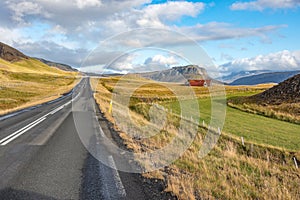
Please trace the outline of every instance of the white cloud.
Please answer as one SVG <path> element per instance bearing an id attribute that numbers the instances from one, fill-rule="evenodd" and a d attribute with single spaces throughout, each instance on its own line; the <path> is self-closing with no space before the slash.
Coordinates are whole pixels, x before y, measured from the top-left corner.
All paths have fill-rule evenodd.
<path id="1" fill-rule="evenodd" d="M 300 51 L 293 51 L 293 52 L 286 50 L 282 51 L 265 55 L 259 55 L 255 57 L 251 58 L 245 58 L 233 60 L 233 61 L 222 66 L 220 66 L 220 70 L 224 72 L 227 71 L 233 71 L 254 70 L 272 70 L 276 71 L 287 70 L 300 70 Z"/>
<path id="2" fill-rule="evenodd" d="M 37 42 L 17 42 L 19 43 L 14 42 L 12 46 L 16 48 L 21 51 L 27 55 L 40 58 L 49 59 L 47 60 L 68 64 L 74 67 L 78 67 L 80 62 L 82 62 L 84 57 L 87 56 L 88 52 L 87 50 L 79 48 L 77 49 L 70 49 L 68 48 L 53 42 L 45 41 L 41 41 Z"/>
<path id="3" fill-rule="evenodd" d="M 12 16 L 13 20 L 18 21 L 16 22 L 23 23 L 24 21 L 24 17 L 26 16 L 35 15 L 48 16 L 48 13 L 43 10 L 42 6 L 37 3 L 33 2 L 21 1 L 23 2 L 5 2 L 7 3 L 9 8 L 14 12 L 14 15 Z"/>
<path id="4" fill-rule="evenodd" d="M 51 33 L 66 34 L 67 30 L 66 32 L 66 29 L 59 25 L 55 25 L 50 31 Z"/>
<path id="5" fill-rule="evenodd" d="M 204 10 L 206 4 L 202 3 L 195 3 L 183 1 L 170 1 L 163 4 L 156 4 L 150 5 L 146 7 L 141 11 L 145 13 L 144 18 L 152 19 L 159 18 L 161 22 L 162 21 L 166 20 L 171 21 L 177 20 L 181 18 L 183 16 L 187 16 L 196 17 L 200 12 Z"/>
<path id="6" fill-rule="evenodd" d="M 19 30 L 15 29 L 1 28 L 0 26 L 0 41 L 5 43 L 9 45 L 11 45 L 15 42 L 19 42 L 23 39 L 21 33 L 20 34 Z"/>
<path id="7" fill-rule="evenodd" d="M 243 28 L 235 27 L 228 23 L 210 22 L 211 23 L 203 24 L 198 24 L 194 26 L 178 28 L 179 31 L 182 32 L 189 34 L 193 39 L 197 41 L 220 40 L 237 38 L 241 38 L 253 36 L 262 37 L 260 38 L 264 39 L 268 38 L 267 34 L 275 31 L 281 28 L 285 28 L 287 26 L 285 25 L 271 25 L 255 28 Z"/>
<path id="8" fill-rule="evenodd" d="M 261 11 L 268 8 L 275 9 L 286 9 L 295 8 L 299 6 L 300 6 L 300 1 L 298 0 L 256 0 L 258 1 L 240 2 L 236 2 L 234 3 L 229 7 L 233 10 L 256 10 Z"/>
<path id="9" fill-rule="evenodd" d="M 134 60 L 136 56 L 136 54 L 126 54 L 122 56 L 117 58 L 117 59 L 108 66 L 108 68 L 116 70 L 120 70 L 122 71 L 126 70 L 127 71 L 134 69 L 133 59 Z"/>
<path id="10" fill-rule="evenodd" d="M 78 8 L 83 9 L 83 8 L 96 6 L 97 7 L 101 6 L 102 2 L 101 4 L 101 1 L 97 0 L 76 0 L 76 1 Z"/>
<path id="11" fill-rule="evenodd" d="M 159 55 L 155 55 L 155 56 L 147 58 L 144 63 L 146 65 L 153 65 L 166 66 L 164 67 L 171 65 L 178 64 L 178 63 L 177 59 L 173 56 L 167 56 Z"/>
<path id="12" fill-rule="evenodd" d="M 111 33 L 115 33 L 116 31 L 120 32 L 129 30 L 130 29 L 147 27 L 158 28 L 171 28 L 167 24 L 168 22 L 172 22 L 180 19 L 184 16 L 188 16 L 195 17 L 203 11 L 205 7 L 205 3 L 197 3 L 180 1 L 176 2 L 168 2 L 161 4 L 152 4 L 142 7 L 134 7 L 127 9 L 122 10 L 121 12 L 115 13 L 107 18 L 103 23 L 106 28 L 107 32 Z"/>
<path id="13" fill-rule="evenodd" d="M 175 65 L 179 63 L 179 62 L 174 56 L 170 55 L 164 55 L 158 54 L 147 58 L 143 61 L 139 61 L 141 57 L 145 56 L 143 51 L 141 52 L 131 53 L 125 54 L 119 57 L 112 62 L 107 66 L 106 71 L 110 71 L 112 70 L 116 72 L 128 72 L 132 73 L 143 72 L 152 71 L 163 70 Z"/>
<path id="14" fill-rule="evenodd" d="M 82 31 L 90 25 L 86 22 L 95 21 L 95 26 L 101 27 L 102 23 L 106 21 L 109 18 L 117 14 L 129 11 L 134 7 L 138 7 L 146 3 L 149 3 L 150 0 L 101 0 L 72 0 L 68 1 L 62 0 L 33 0 L 27 1 L 11 0 L 6 2 L 6 7 L 12 11 L 11 16 L 16 21 L 23 21 L 30 20 L 29 17 L 31 15 L 35 15 L 36 19 L 43 20 L 45 23 L 59 25 L 68 30 L 68 34 L 74 33 L 74 35 L 79 33 L 73 30 L 78 30 Z"/>

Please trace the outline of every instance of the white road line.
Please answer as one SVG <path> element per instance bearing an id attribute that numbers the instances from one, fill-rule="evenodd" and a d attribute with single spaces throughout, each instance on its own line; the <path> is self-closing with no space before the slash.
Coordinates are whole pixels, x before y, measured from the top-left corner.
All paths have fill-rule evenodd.
<path id="1" fill-rule="evenodd" d="M 70 101 L 72 102 L 74 101 L 77 100 L 78 97 L 79 99 L 80 93 L 78 93 L 78 95 Z"/>
<path id="2" fill-rule="evenodd" d="M 108 163 L 109 165 L 112 169 L 113 174 L 114 178 L 113 176 L 118 192 L 118 194 L 122 196 L 123 197 L 127 196 L 126 195 L 126 192 L 121 180 L 121 179 L 118 172 L 114 161 L 112 156 L 110 156 L 112 155 L 108 156 Z"/>
<path id="3" fill-rule="evenodd" d="M 95 128 L 98 127 L 98 131 L 99 131 L 101 137 L 104 137 L 104 133 L 99 123 L 97 116 L 95 114 L 94 119 Z M 96 134 L 96 135 L 98 139 L 98 134 Z"/>
<path id="4" fill-rule="evenodd" d="M 0 143 L 1 143 L 10 138 L 11 137 L 12 137 L 22 131 L 27 128 L 41 119 L 40 117 L 39 119 L 38 119 L 31 123 L 22 128 L 17 131 L 16 131 L 10 135 L 6 137 L 1 140 L 0 139 Z"/>
<path id="5" fill-rule="evenodd" d="M 96 130 L 95 134 L 96 138 L 96 144 L 99 145 L 100 143 L 100 139 L 99 135 L 97 131 L 97 128 L 99 124 L 97 120 L 97 116 L 94 116 L 94 120 L 93 121 L 95 130 Z M 101 133 L 100 134 L 102 137 Z"/>
<path id="6" fill-rule="evenodd" d="M 69 102 L 68 102 L 65 104 L 63 105 L 65 106 L 69 105 L 71 102 L 70 100 Z"/>
<path id="7" fill-rule="evenodd" d="M 34 127 L 46 119 L 46 117 L 44 117 L 40 119 L 30 126 L 23 130 L 17 134 L 11 137 L 9 137 L 11 138 L 2 143 L 0 145 L 3 146 L 9 143 L 26 132 L 27 131 Z"/>
<path id="8" fill-rule="evenodd" d="M 34 121 L 20 129 L 11 134 L 4 138 L 0 140 L 0 145 L 3 146 L 9 143 L 29 130 L 40 123 L 45 120 L 48 115 L 52 115 L 64 108 L 64 107 L 68 105 L 73 101 L 71 100 L 63 105 L 56 108 L 50 112 L 46 114 L 38 119 Z"/>
<path id="9" fill-rule="evenodd" d="M 99 123 L 98 118 L 96 114 L 96 103 L 94 103 L 93 110 L 94 108 L 95 117 L 94 115 L 95 119 L 96 126 L 98 126 L 98 129 L 100 133 L 101 137 L 104 137 L 104 133 Z"/>
<path id="10" fill-rule="evenodd" d="M 104 137 L 104 133 L 99 123 L 98 122 L 99 121 L 97 121 L 99 129 L 101 137 Z"/>
<path id="11" fill-rule="evenodd" d="M 64 106 L 61 106 L 51 112 L 49 114 L 53 115 L 54 114 L 64 108 Z"/>

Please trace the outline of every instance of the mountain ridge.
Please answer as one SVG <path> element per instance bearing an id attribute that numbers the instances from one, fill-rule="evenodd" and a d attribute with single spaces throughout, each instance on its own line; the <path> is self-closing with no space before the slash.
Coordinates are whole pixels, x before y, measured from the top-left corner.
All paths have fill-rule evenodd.
<path id="1" fill-rule="evenodd" d="M 41 58 L 34 58 L 49 66 L 58 68 L 65 71 L 70 71 L 77 72 L 78 70 L 66 64 L 60 63 L 55 62 L 51 61 Z"/>
<path id="2" fill-rule="evenodd" d="M 206 69 L 198 66 L 199 65 L 187 65 L 185 66 L 180 66 L 172 67 L 172 68 L 160 71 L 148 72 L 143 73 L 139 73 L 139 75 L 145 78 L 151 79 L 156 81 L 165 82 L 186 83 L 188 80 L 193 79 L 213 79 L 208 76 Z"/>
<path id="3" fill-rule="evenodd" d="M 264 73 L 273 72 L 270 70 L 246 70 L 248 71 L 243 71 L 233 72 L 229 75 L 223 76 L 219 78 L 221 80 L 227 83 L 230 83 L 238 79 L 246 77 L 260 74 Z"/>
<path id="4" fill-rule="evenodd" d="M 230 83 L 230 85 L 253 85 L 269 83 L 279 83 L 299 73 L 300 73 L 300 69 L 299 71 L 291 71 L 277 72 L 273 72 L 263 73 L 255 75 L 243 77 L 236 80 Z"/>

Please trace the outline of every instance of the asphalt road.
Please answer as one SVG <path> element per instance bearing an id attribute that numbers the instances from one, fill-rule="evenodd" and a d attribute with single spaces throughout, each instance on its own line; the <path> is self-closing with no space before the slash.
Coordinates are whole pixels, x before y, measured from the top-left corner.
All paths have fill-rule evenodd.
<path id="1" fill-rule="evenodd" d="M 121 162 L 127 162 L 127 160 L 122 158 L 122 152 L 112 153 L 106 143 L 106 135 L 110 135 L 107 122 L 102 120 L 99 126 L 98 118 L 95 118 L 95 112 L 99 112 L 92 97 L 92 93 L 88 78 L 84 78 L 71 93 L 66 95 L 59 99 L 42 105 L 15 113 L 8 116 L 0 117 L 0 199 L 96 199 L 169 199 L 164 195 L 160 196 L 163 188 L 150 186 L 146 188 L 144 182 L 139 174 L 133 174 L 119 171 L 113 168 Z M 91 149 L 105 161 L 106 165 L 100 162 L 91 155 L 87 148 Z M 84 135 L 78 133 L 80 127 L 84 130 Z M 116 162 L 115 156 L 119 156 Z"/>

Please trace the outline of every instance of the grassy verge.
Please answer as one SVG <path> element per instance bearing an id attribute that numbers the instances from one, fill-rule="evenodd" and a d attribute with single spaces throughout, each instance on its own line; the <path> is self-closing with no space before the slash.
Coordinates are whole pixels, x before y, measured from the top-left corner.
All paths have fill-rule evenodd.
<path id="1" fill-rule="evenodd" d="M 293 123 L 300 124 L 300 103 L 282 103 L 278 105 L 260 104 L 258 104 L 247 98 L 247 96 L 242 96 L 238 97 L 234 97 L 229 99 L 228 104 L 230 107 L 238 109 L 247 112 L 257 114 L 276 119 Z"/>
<path id="2" fill-rule="evenodd" d="M 144 174 L 145 177 L 163 179 L 167 184 L 166 191 L 170 191 L 181 199 L 300 199 L 300 182 L 299 169 L 295 169 L 292 157 L 296 156 L 300 160 L 300 146 L 299 125 L 285 122 L 245 112 L 228 107 L 226 120 L 223 133 L 214 149 L 204 159 L 199 159 L 198 154 L 207 131 L 207 127 L 199 126 L 197 135 L 193 143 L 185 153 L 171 165 L 160 170 Z M 154 150 L 162 147 L 170 141 L 175 135 L 180 115 L 180 110 L 174 94 L 166 88 L 161 87 L 155 87 L 155 83 L 147 80 L 128 80 L 128 84 L 124 85 L 124 94 L 133 82 L 143 82 L 144 86 L 138 89 L 131 95 L 130 106 L 130 117 L 137 123 L 149 124 L 149 116 L 150 104 L 154 102 L 172 111 L 167 115 L 168 123 L 159 134 L 146 140 L 129 136 L 118 127 L 120 135 L 124 140 L 128 148 L 136 152 Z M 101 109 L 109 120 L 114 122 L 114 118 L 108 112 L 113 89 L 119 78 L 106 78 L 100 80 L 92 79 L 92 84 L 96 92 L 95 97 Z M 206 88 L 195 88 L 194 90 L 198 98 L 198 104 L 200 108 L 200 125 L 204 119 L 207 125 L 210 120 L 210 109 L 211 99 Z M 226 90 L 229 97 L 251 95 L 262 91 L 270 86 L 256 86 L 254 87 L 227 87 Z M 174 85 L 179 89 L 185 90 L 184 86 Z M 241 135 L 245 140 L 245 145 L 241 144 Z M 189 108 L 192 116 L 194 108 Z M 183 101 L 188 105 L 190 100 Z"/>
<path id="3" fill-rule="evenodd" d="M 0 115 L 31 106 L 32 106 L 55 99 L 72 89 L 78 80 L 76 77 L 77 73 L 71 72 L 66 72 L 46 65 L 34 59 L 24 60 L 14 63 L 7 62 L 0 59 L 0 76 L 1 80 L 0 85 Z"/>

